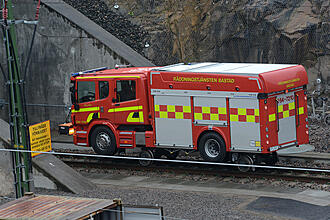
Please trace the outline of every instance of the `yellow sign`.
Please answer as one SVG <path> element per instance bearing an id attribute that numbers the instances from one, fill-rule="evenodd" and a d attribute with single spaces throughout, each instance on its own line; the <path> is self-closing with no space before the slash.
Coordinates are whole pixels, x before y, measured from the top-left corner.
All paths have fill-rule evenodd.
<path id="1" fill-rule="evenodd" d="M 30 126 L 29 127 L 30 141 L 31 151 L 42 151 L 44 152 L 51 151 L 51 141 L 50 124 L 50 120 L 43 122 Z M 32 152 L 31 155 L 33 157 L 40 154 L 41 153 L 36 153 Z"/>

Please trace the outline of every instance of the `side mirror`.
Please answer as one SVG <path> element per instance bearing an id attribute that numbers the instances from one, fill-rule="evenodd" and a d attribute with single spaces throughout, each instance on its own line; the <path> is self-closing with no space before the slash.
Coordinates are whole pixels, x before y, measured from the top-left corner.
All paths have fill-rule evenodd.
<path id="1" fill-rule="evenodd" d="M 79 110 L 80 108 L 78 104 L 74 104 L 74 110 Z"/>
<path id="2" fill-rule="evenodd" d="M 70 88 L 71 96 L 71 102 L 72 104 L 76 104 L 77 102 L 76 97 L 76 93 L 74 81 L 71 81 L 72 85 Z"/>
<path id="3" fill-rule="evenodd" d="M 75 96 L 75 94 L 73 93 L 71 93 L 71 103 L 74 104 L 76 103 Z"/>

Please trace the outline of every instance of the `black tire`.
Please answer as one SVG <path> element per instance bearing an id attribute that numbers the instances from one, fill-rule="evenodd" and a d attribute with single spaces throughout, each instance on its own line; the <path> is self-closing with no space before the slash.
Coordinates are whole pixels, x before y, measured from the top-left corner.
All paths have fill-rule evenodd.
<path id="1" fill-rule="evenodd" d="M 108 155 L 113 155 L 116 153 L 117 149 L 116 141 L 115 136 L 111 130 L 107 127 L 102 126 L 100 127 L 96 127 L 93 131 L 91 135 L 91 142 L 90 142 L 93 149 L 97 154 Z"/>
<path id="2" fill-rule="evenodd" d="M 210 132 L 205 134 L 200 138 L 199 145 L 199 151 L 204 160 L 212 162 L 222 162 L 225 160 L 226 156 L 226 148 L 225 143 L 222 137 L 216 133 L 212 132 Z"/>
<path id="3" fill-rule="evenodd" d="M 254 163 L 254 162 L 250 155 L 241 154 L 236 162 L 238 164 L 249 165 L 253 165 Z M 255 171 L 255 168 L 239 166 L 237 167 L 239 171 L 244 172 Z"/>
<path id="4" fill-rule="evenodd" d="M 153 159 L 154 157 L 154 155 L 152 151 L 150 150 L 142 150 L 139 155 L 140 158 L 148 158 Z M 152 160 L 139 160 L 140 165 L 146 167 L 146 166 L 150 166 L 153 162 Z"/>

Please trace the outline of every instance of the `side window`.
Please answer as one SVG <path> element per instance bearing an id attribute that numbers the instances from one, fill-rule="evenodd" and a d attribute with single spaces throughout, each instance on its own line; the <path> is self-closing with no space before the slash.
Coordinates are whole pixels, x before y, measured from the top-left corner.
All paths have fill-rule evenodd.
<path id="1" fill-rule="evenodd" d="M 77 81 L 78 95 L 78 103 L 88 102 L 96 100 L 95 99 L 95 82 L 93 81 L 79 81 L 78 83 Z"/>
<path id="2" fill-rule="evenodd" d="M 109 82 L 107 81 L 99 81 L 99 99 L 103 99 L 107 97 L 108 97 L 109 93 Z"/>
<path id="3" fill-rule="evenodd" d="M 118 80 L 116 83 L 116 96 L 117 102 L 123 102 L 133 100 L 137 99 L 136 98 L 136 82 L 133 80 Z"/>

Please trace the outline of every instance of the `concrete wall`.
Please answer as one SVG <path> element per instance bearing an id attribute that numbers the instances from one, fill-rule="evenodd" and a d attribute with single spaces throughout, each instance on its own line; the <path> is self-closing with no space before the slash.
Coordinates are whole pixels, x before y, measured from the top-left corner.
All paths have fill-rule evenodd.
<path id="1" fill-rule="evenodd" d="M 11 156 L 9 152 L 0 151 L 0 196 L 6 196 L 13 197 L 15 189 L 14 188 L 14 183 L 13 170 L 12 165 Z M 10 142 L 10 135 L 9 126 L 7 123 L 0 119 L 0 149 L 4 149 L 6 145 Z"/>
<path id="2" fill-rule="evenodd" d="M 125 45 L 122 46 L 118 39 L 114 39 L 106 32 L 95 24 L 85 20 L 84 16 L 66 4 L 61 1 L 55 0 L 44 1 L 40 9 L 40 18 L 31 59 L 30 67 L 27 75 L 26 86 L 27 102 L 33 104 L 42 104 L 59 105 L 59 107 L 51 107 L 29 106 L 28 109 L 29 120 L 30 124 L 46 120 L 51 120 L 51 125 L 53 129 L 60 123 L 64 122 L 68 109 L 60 106 L 70 106 L 69 88 L 70 84 L 70 73 L 93 68 L 105 66 L 110 68 L 115 66 L 115 64 L 124 64 L 135 63 L 132 65 L 143 65 L 145 62 L 136 62 L 128 57 L 123 57 L 127 54 L 134 54 L 129 56 L 139 57 L 132 50 Z M 33 25 L 21 24 L 16 26 L 17 34 L 17 41 L 21 66 L 25 66 L 28 51 L 33 31 Z M 15 0 L 14 3 L 14 14 L 16 19 L 20 19 L 33 20 L 36 7 L 36 2 L 31 0 Z M 6 68 L 6 60 L 3 40 L 1 36 L 0 41 L 0 62 Z M 0 76 L 0 99 L 7 99 L 7 91 L 5 90 L 3 78 L 4 77 Z M 8 120 L 7 105 L 4 109 L 0 109 L 0 117 Z M 86 29 L 91 28 L 88 33 L 80 28 L 85 24 L 89 24 Z M 99 36 L 112 42 L 99 41 Z M 68 17 L 60 15 L 61 11 Z"/>
<path id="3" fill-rule="evenodd" d="M 14 191 L 14 181 L 12 169 L 12 164 L 10 158 L 10 153 L 6 153 L 2 152 L 0 154 L 0 196 L 6 196 L 13 197 L 15 192 Z M 4 144 L 0 139 L 0 149 L 4 149 Z"/>

